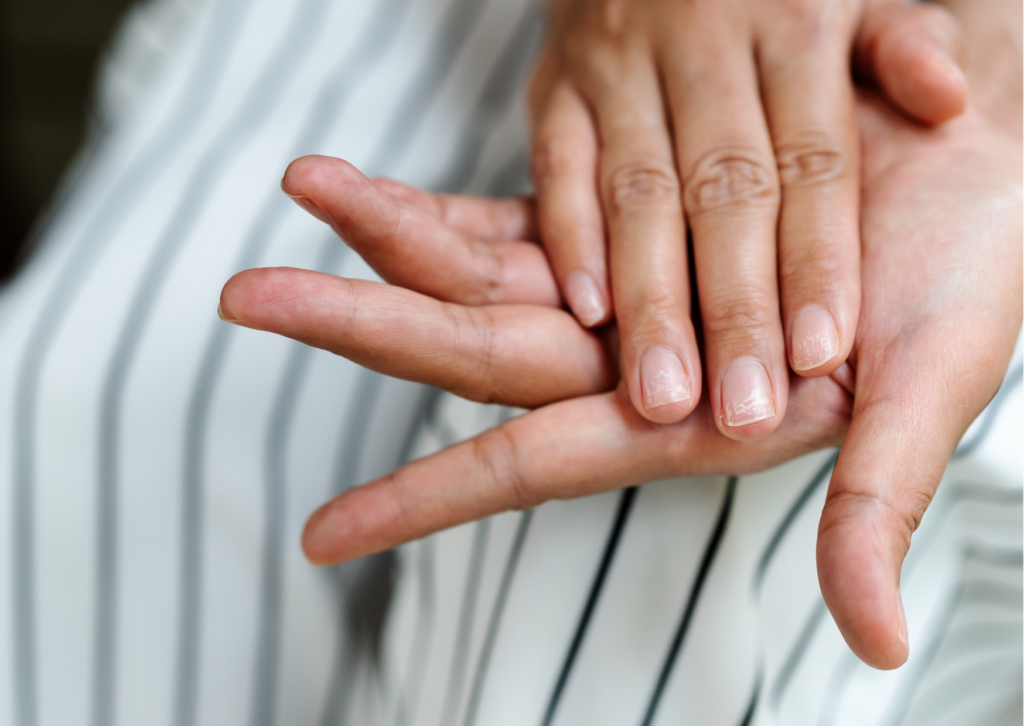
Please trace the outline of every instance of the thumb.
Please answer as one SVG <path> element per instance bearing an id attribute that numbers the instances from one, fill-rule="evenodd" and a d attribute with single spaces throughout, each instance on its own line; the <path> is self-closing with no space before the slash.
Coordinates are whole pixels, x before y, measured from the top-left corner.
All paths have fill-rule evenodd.
<path id="1" fill-rule="evenodd" d="M 954 448 L 967 424 L 942 404 L 942 380 L 895 380 L 903 376 L 866 375 L 863 369 L 858 377 L 857 400 L 850 428 L 833 473 L 819 527 L 817 545 L 817 566 L 822 595 L 850 649 L 867 664 L 884 670 L 902 666 L 909 654 L 906 623 L 899 588 L 902 563 L 910 547 L 911 538 L 934 494 Z"/>
<path id="2" fill-rule="evenodd" d="M 958 23 L 948 11 L 931 3 L 910 3 L 885 1 L 868 3 L 854 51 L 854 65 L 858 75 L 878 84 L 890 101 L 908 115 L 923 123 L 938 124 L 962 113 L 967 103 L 967 82 L 958 64 L 961 50 L 961 35 Z"/>

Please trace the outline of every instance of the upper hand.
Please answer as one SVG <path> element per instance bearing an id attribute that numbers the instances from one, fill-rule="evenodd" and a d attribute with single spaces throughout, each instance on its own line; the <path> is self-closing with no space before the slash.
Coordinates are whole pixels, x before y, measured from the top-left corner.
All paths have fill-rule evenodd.
<path id="1" fill-rule="evenodd" d="M 535 124 L 533 159 L 541 235 L 570 308 L 585 325 L 603 324 L 616 315 L 622 341 L 623 378 L 636 410 L 653 422 L 682 420 L 698 404 L 703 380 L 718 429 L 733 439 L 753 439 L 773 431 L 785 414 L 790 367 L 804 377 L 830 374 L 843 363 L 852 348 L 860 305 L 858 223 L 859 158 L 850 55 L 907 112 L 934 123 L 961 111 L 966 89 L 954 62 L 956 26 L 943 11 L 884 0 L 552 0 L 551 31 L 536 72 L 531 95 Z M 701 314 L 693 316 L 686 229 L 692 234 L 692 257 Z M 698 316 L 703 326 L 703 365 L 694 324 Z"/>

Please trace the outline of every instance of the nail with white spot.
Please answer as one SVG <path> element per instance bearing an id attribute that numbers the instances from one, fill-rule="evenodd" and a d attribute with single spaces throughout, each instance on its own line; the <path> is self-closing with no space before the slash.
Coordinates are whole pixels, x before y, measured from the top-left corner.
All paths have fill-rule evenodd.
<path id="1" fill-rule="evenodd" d="M 775 415 L 771 386 L 766 371 L 760 362 L 752 358 L 743 358 L 734 362 L 726 372 L 722 381 L 722 393 L 723 415 L 726 425 L 733 427 L 743 426 L 770 418 Z"/>
<path id="2" fill-rule="evenodd" d="M 832 316 L 824 307 L 810 306 L 800 310 L 793 318 L 791 337 L 791 365 L 795 371 L 811 370 L 824 364 L 836 356 L 839 350 L 836 326 Z"/>
<path id="3" fill-rule="evenodd" d="M 641 359 L 640 374 L 644 405 L 648 410 L 673 403 L 688 401 L 691 395 L 686 375 L 679 357 L 673 351 L 663 347 L 655 347 L 648 350 Z"/>
<path id="4" fill-rule="evenodd" d="M 585 272 L 575 272 L 567 276 L 564 286 L 566 297 L 570 307 L 577 318 L 584 326 L 591 327 L 601 321 L 606 315 L 606 309 L 596 283 L 591 275 Z"/>

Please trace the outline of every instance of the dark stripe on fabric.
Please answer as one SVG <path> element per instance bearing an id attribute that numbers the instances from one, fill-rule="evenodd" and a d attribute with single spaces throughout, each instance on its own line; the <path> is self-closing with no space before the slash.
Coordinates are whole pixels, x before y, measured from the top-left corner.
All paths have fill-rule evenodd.
<path id="1" fill-rule="evenodd" d="M 436 597 L 434 585 L 434 540 L 428 537 L 418 542 L 418 574 L 417 578 L 418 592 L 417 624 L 410 659 L 404 681 L 404 688 L 396 704 L 395 726 L 405 726 L 411 719 L 415 720 L 416 714 L 432 643 L 435 620 L 435 605 Z"/>
<path id="2" fill-rule="evenodd" d="M 705 583 L 724 536 L 729 519 L 738 481 L 738 477 L 730 477 L 726 486 L 723 501 L 715 524 L 704 551 L 697 574 L 692 586 L 680 621 L 673 636 L 641 723 L 645 726 L 652 724 L 669 679 L 680 653 L 690 624 Z"/>
<path id="3" fill-rule="evenodd" d="M 381 388 L 382 376 L 366 369 L 358 369 L 353 396 L 346 413 L 342 441 L 332 475 L 333 488 L 332 497 L 355 485 L 361 467 L 368 427 L 366 421 Z M 350 697 L 356 671 L 348 655 L 355 655 L 358 644 L 350 631 L 348 614 L 343 611 L 333 658 L 331 672 L 327 682 L 326 700 L 321 712 L 320 726 L 338 726 L 344 706 Z M 336 601 L 340 604 L 345 604 L 345 578 L 342 573 L 344 566 L 336 566 L 327 572 L 337 593 Z"/>
<path id="4" fill-rule="evenodd" d="M 476 610 L 489 536 L 491 522 L 489 518 L 476 523 L 471 547 L 459 617 L 459 626 L 453 652 L 452 662 L 439 726 L 446 726 L 457 723 L 459 709 L 463 694 Z"/>
<path id="5" fill-rule="evenodd" d="M 789 530 L 812 496 L 828 478 L 835 465 L 838 455 L 838 450 L 821 466 L 808 483 L 802 490 L 773 533 L 758 563 L 755 573 L 753 584 L 754 597 L 759 597 L 765 574 L 778 549 Z"/>
<path id="6" fill-rule="evenodd" d="M 120 484 L 119 457 L 122 408 L 125 388 L 149 317 L 157 302 L 167 275 L 222 175 L 274 110 L 276 102 L 310 50 L 316 37 L 322 30 L 324 4 L 315 0 L 305 0 L 299 5 L 278 46 L 246 96 L 232 123 L 218 135 L 199 162 L 135 289 L 104 376 L 99 416 L 96 608 L 95 638 L 97 645 L 94 726 L 111 723 L 113 716 L 118 588 L 118 501 Z"/>
<path id="7" fill-rule="evenodd" d="M 205 449 L 210 410 L 230 344 L 237 331 L 231 326 L 215 323 L 208 337 L 192 391 L 186 425 L 185 466 L 183 485 L 181 620 L 177 662 L 177 681 L 174 724 L 181 726 L 195 721 L 195 699 L 198 677 L 203 538 L 202 496 L 206 453 Z M 332 70 L 319 92 L 291 153 L 293 157 L 317 148 L 331 130 L 332 125 L 356 90 L 385 55 L 397 34 L 400 20 L 409 4 L 409 0 L 391 0 L 379 3 L 353 47 Z M 256 264 L 292 204 L 276 188 L 269 193 L 248 231 L 234 269 L 244 269 Z M 266 708 L 267 693 L 276 692 L 276 684 L 269 685 L 261 681 L 276 674 L 276 665 L 266 662 L 277 650 L 269 646 L 278 637 L 268 630 L 263 617 L 274 612 L 273 607 L 262 598 L 258 628 L 256 677 L 252 720 L 274 717 Z M 261 570 L 261 593 L 268 594 L 268 577 L 273 577 L 273 570 Z M 343 248 L 333 237 L 325 243 L 328 247 Z M 298 391 L 301 381 L 281 383 Z M 265 557 L 264 566 L 272 562 Z"/>
<path id="8" fill-rule="evenodd" d="M 763 669 L 759 664 L 751 694 L 749 698 L 747 707 L 739 723 L 739 726 L 751 726 L 756 712 L 763 686 L 764 676 Z"/>
<path id="9" fill-rule="evenodd" d="M 342 632 L 335 649 L 334 663 L 320 720 L 321 726 L 337 726 L 348 722 L 348 711 L 361 657 L 374 667 L 379 665 L 380 632 L 390 599 L 395 561 L 394 552 L 387 552 L 331 568 L 326 574 L 334 580 L 338 595 L 338 601 L 343 604 L 341 628 Z M 345 436 L 335 466 L 335 495 L 358 484 L 368 429 L 364 422 L 370 417 L 385 377 L 367 369 L 359 369 L 355 397 L 349 410 Z M 437 399 L 439 391 L 425 387 L 404 436 L 397 463 L 403 464 L 409 461 L 420 426 Z"/>
<path id="10" fill-rule="evenodd" d="M 528 509 L 520 515 L 519 522 L 503 573 L 478 660 L 462 726 L 474 726 L 482 697 L 490 664 L 518 564 L 534 512 Z"/>
<path id="11" fill-rule="evenodd" d="M 279 616 L 271 633 L 267 629 L 269 625 L 261 627 L 261 643 L 257 656 L 259 679 L 254 692 L 257 703 L 254 709 L 254 722 L 259 726 L 267 726 L 272 722 L 267 700 L 276 690 L 276 684 L 267 683 L 264 679 L 276 676 L 277 667 L 267 662 L 267 658 L 276 658 L 278 648 L 267 645 L 278 640 Z M 443 27 L 442 34 L 451 44 L 443 48 L 446 60 L 439 64 L 426 64 L 439 74 L 447 73 L 458 56 L 460 48 L 468 38 L 468 31 L 473 25 L 465 23 L 465 9 L 456 5 L 451 8 Z M 504 85 L 500 86 L 500 93 L 485 93 L 472 113 L 469 120 L 471 128 L 481 129 L 480 116 L 487 116 L 497 108 L 508 106 L 507 99 L 513 95 L 517 86 L 515 79 L 508 77 L 508 69 L 500 62 L 487 86 L 488 90 L 495 88 L 495 77 L 499 76 Z M 429 88 L 440 89 L 446 79 L 442 74 L 431 77 L 421 78 L 415 85 L 416 89 Z M 272 585 L 266 583 L 261 589 L 264 604 L 260 612 L 276 613 L 269 600 L 280 596 L 274 594 Z M 433 95 L 420 94 L 419 98 L 424 107 L 415 109 L 415 118 L 423 118 L 426 106 L 433 102 Z M 385 136 L 381 143 L 382 147 L 393 147 L 400 140 Z M 516 37 L 511 45 L 517 55 L 522 55 L 527 48 L 515 47 L 515 40 L 522 40 Z M 257 229 L 264 230 L 271 226 L 268 219 L 264 224 L 258 225 Z M 297 381 L 292 384 L 296 395 L 301 386 L 301 382 Z M 452 30 L 452 26 L 460 26 L 464 32 L 444 32 Z M 411 672 L 421 679 L 420 671 L 412 668 Z M 270 577 L 277 570 L 269 569 L 264 571 Z M 391 159 L 397 162 L 403 157 L 392 155 Z M 393 9 L 383 17 L 395 15 Z M 418 693 L 418 686 L 410 684 L 414 691 Z M 257 261 L 253 259 L 245 261 L 254 265 Z M 390 26 L 396 25 L 392 16 Z M 426 638 L 428 634 L 422 634 L 419 639 Z M 287 438 L 287 431 L 280 434 Z M 269 529 L 272 534 L 277 529 Z M 243 263 L 240 267 L 250 266 Z M 375 170 L 379 173 L 387 170 Z"/>
<path id="12" fill-rule="evenodd" d="M 484 0 L 453 0 L 445 12 L 440 31 L 431 44 L 427 57 L 414 82 L 409 85 L 382 138 L 384 142 L 378 145 L 366 166 L 373 174 L 381 174 L 397 167 L 407 152 L 424 114 L 424 109 L 431 104 L 448 74 L 477 19 L 489 3 Z"/>
<path id="13" fill-rule="evenodd" d="M 261 575 L 255 686 L 252 722 L 258 726 L 268 726 L 275 721 L 280 643 L 282 599 L 284 587 L 283 558 L 286 512 L 287 450 L 300 388 L 311 361 L 312 348 L 297 344 L 290 346 L 288 359 L 276 393 L 263 447 L 265 453 L 264 472 L 264 535 L 261 559 Z M 316 269 L 325 271 L 335 269 L 348 251 L 331 236 L 324 244 Z"/>
<path id="14" fill-rule="evenodd" d="M 819 625 L 823 622 L 827 609 L 824 601 L 819 598 L 815 603 L 805 621 L 789 654 L 780 668 L 772 688 L 770 701 L 773 710 L 777 711 L 782 698 L 813 639 Z"/>
<path id="15" fill-rule="evenodd" d="M 13 627 L 15 715 L 19 726 L 33 726 L 37 721 L 35 590 L 34 507 L 37 405 L 45 362 L 62 323 L 109 240 L 113 238 L 167 164 L 179 152 L 197 128 L 221 80 L 250 3 L 225 0 L 215 4 L 194 61 L 188 73 L 181 95 L 140 153 L 113 182 L 88 221 L 80 238 L 58 273 L 25 346 L 18 369 L 15 390 L 13 523 L 14 547 Z M 104 688 L 104 677 L 97 676 L 95 690 Z M 93 714 L 102 706 L 93 695 Z"/>
<path id="16" fill-rule="evenodd" d="M 430 187 L 436 191 L 463 192 L 478 165 L 481 152 L 491 133 L 508 110 L 513 99 L 517 96 L 539 43 L 542 26 L 542 14 L 540 6 L 533 2 L 527 2 L 516 27 L 483 88 L 472 114 L 460 134 L 459 150 L 440 180 Z"/>
<path id="17" fill-rule="evenodd" d="M 551 726 L 562 695 L 567 684 L 603 589 L 636 497 L 637 487 L 631 487 L 622 491 L 617 508 L 596 573 L 587 597 L 571 642 L 545 712 L 542 722 L 543 726 Z"/>

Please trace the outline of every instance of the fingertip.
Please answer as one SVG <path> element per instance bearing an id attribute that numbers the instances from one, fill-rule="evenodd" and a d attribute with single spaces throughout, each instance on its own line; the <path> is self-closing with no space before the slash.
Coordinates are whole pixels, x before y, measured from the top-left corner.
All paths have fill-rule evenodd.
<path id="1" fill-rule="evenodd" d="M 607 285 L 599 285 L 592 274 L 578 270 L 568 275 L 563 284 L 565 298 L 571 310 L 582 325 L 586 327 L 593 327 L 605 324 L 611 320 L 610 307 L 608 303 Z"/>
<path id="2" fill-rule="evenodd" d="M 776 395 L 768 370 L 760 360 L 746 355 L 733 361 L 722 375 L 719 389 L 720 399 L 718 422 L 719 430 L 729 438 L 740 441 L 751 441 L 763 438 L 773 432 L 781 422 L 783 413 L 777 403 L 780 396 Z M 782 394 L 783 400 L 788 394 L 788 390 Z"/>
<path id="3" fill-rule="evenodd" d="M 812 378 L 831 374 L 845 362 L 845 356 L 841 349 L 838 330 L 834 317 L 826 307 L 815 305 L 807 305 L 795 314 L 789 326 L 789 338 L 788 355 L 790 367 L 800 376 Z"/>
<path id="4" fill-rule="evenodd" d="M 637 372 L 639 381 L 638 396 L 633 396 L 633 403 L 640 414 L 653 423 L 666 424 L 676 423 L 687 417 L 695 409 L 699 396 L 699 384 L 694 386 L 693 379 L 678 352 L 666 346 L 657 345 L 649 348 L 642 354 Z"/>
<path id="5" fill-rule="evenodd" d="M 965 112 L 968 100 L 968 84 L 957 60 L 961 43 L 959 26 L 949 13 L 935 6 L 906 6 L 895 10 L 891 21 L 879 26 L 873 61 L 875 75 L 889 99 L 904 112 L 919 121 L 929 124 L 939 124 Z"/>
<path id="6" fill-rule="evenodd" d="M 324 522 L 330 504 L 325 504 L 310 516 L 304 527 L 301 538 L 301 547 L 305 556 L 310 563 L 317 566 L 325 566 L 335 562 L 330 555 L 325 536 Z"/>

